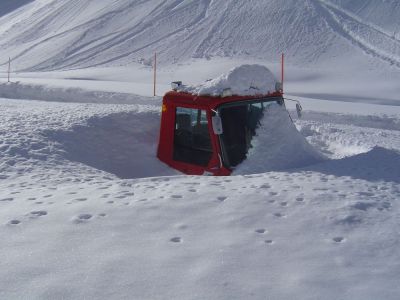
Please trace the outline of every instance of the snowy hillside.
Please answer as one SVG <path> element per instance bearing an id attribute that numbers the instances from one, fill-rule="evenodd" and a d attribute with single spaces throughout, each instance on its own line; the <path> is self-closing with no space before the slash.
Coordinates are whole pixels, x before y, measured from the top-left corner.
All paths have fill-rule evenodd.
<path id="1" fill-rule="evenodd" d="M 400 269 L 399 235 L 400 217 L 400 5 L 398 0 L 281 0 L 229 1 L 201 0 L 0 0 L 0 299 L 190 299 L 194 300 L 259 299 L 398 300 Z M 190 92 L 220 95 L 227 88 L 239 95 L 275 90 L 275 80 L 280 76 L 279 55 L 284 50 L 287 60 L 285 90 L 287 111 L 281 106 L 271 106 L 259 124 L 245 161 L 228 177 L 186 176 L 160 162 L 156 156 L 160 125 L 161 97 L 153 95 L 151 67 L 154 51 L 158 53 L 159 63 L 156 92 L 160 95 L 169 90 L 171 81 L 182 80 Z M 303 119 L 297 119 L 293 103 L 290 99 L 302 100 Z M 12 58 L 10 83 L 7 77 L 8 57 Z M 256 79 L 248 74 L 258 69 Z"/>
<path id="2" fill-rule="evenodd" d="M 34 1 L 3 1 L 0 5 L 0 15 L 8 13 L 12 6 L 17 9 L 0 18 L 0 60 L 3 64 L 10 55 L 16 70 L 50 70 L 112 65 L 125 65 L 134 62 L 149 63 L 155 51 L 159 52 L 161 63 L 168 64 L 185 61 L 191 58 L 229 57 L 246 57 L 275 61 L 278 54 L 283 51 L 287 54 L 291 62 L 300 65 L 318 64 L 361 56 L 364 63 L 377 59 L 400 67 L 400 6 L 397 1 L 344 1 L 312 0 L 232 1 L 189 0 L 148 1 L 126 0 L 115 1 L 103 0 L 38 0 Z"/>

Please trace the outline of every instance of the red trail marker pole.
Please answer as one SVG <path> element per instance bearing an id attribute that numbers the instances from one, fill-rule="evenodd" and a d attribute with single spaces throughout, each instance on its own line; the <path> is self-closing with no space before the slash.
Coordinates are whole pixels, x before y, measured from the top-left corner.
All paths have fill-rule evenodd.
<path id="1" fill-rule="evenodd" d="M 284 53 L 282 53 L 281 58 L 281 86 L 282 92 L 283 94 L 284 86 Z"/>
<path id="2" fill-rule="evenodd" d="M 154 58 L 154 86 L 153 95 L 156 96 L 156 80 L 157 64 L 157 54 L 155 51 Z"/>

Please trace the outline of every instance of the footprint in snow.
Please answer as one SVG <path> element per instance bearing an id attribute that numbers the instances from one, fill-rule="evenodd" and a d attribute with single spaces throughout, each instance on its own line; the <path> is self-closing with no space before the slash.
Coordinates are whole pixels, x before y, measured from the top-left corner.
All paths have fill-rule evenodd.
<path id="1" fill-rule="evenodd" d="M 274 243 L 274 241 L 272 240 L 265 240 L 264 242 L 265 244 L 269 244 L 270 245 Z"/>
<path id="2" fill-rule="evenodd" d="M 180 237 L 174 237 L 170 239 L 171 242 L 176 243 L 181 243 L 182 242 L 182 238 Z"/>
<path id="3" fill-rule="evenodd" d="M 84 223 L 89 221 L 93 216 L 90 214 L 82 214 L 78 215 L 78 216 L 74 218 L 75 223 Z"/>
<path id="4" fill-rule="evenodd" d="M 334 237 L 332 240 L 336 243 L 341 243 L 345 241 L 346 240 L 342 237 Z"/>
<path id="5" fill-rule="evenodd" d="M 16 219 L 9 221 L 8 224 L 13 225 L 17 225 L 21 223 L 21 221 Z"/>
<path id="6" fill-rule="evenodd" d="M 286 217 L 286 215 L 282 213 L 274 213 L 274 216 L 281 218 Z"/>
<path id="7" fill-rule="evenodd" d="M 92 218 L 92 215 L 90 214 L 81 214 L 77 217 L 81 220 L 88 220 Z"/>
<path id="8" fill-rule="evenodd" d="M 171 198 L 178 199 L 183 198 L 183 196 L 181 195 L 172 195 Z"/>
<path id="9" fill-rule="evenodd" d="M 82 202 L 87 201 L 87 198 L 76 198 L 75 201 Z"/>
<path id="10" fill-rule="evenodd" d="M 263 234 L 267 232 L 267 230 L 262 228 L 258 229 L 256 229 L 255 232 L 261 234 Z"/>
<path id="11" fill-rule="evenodd" d="M 303 202 L 304 200 L 304 198 L 302 197 L 297 197 L 296 200 L 298 202 Z"/>
<path id="12" fill-rule="evenodd" d="M 33 211 L 29 213 L 31 214 L 29 214 L 31 218 L 36 218 L 47 215 L 48 214 L 47 211 L 41 210 L 39 211 Z"/>
<path id="13" fill-rule="evenodd" d="M 222 196 L 221 196 L 217 198 L 220 202 L 224 202 L 227 198 L 228 197 Z"/>
<path id="14" fill-rule="evenodd" d="M 0 199 L 0 202 L 10 202 L 14 200 L 14 199 L 15 198 L 10 197 L 6 198 Z"/>

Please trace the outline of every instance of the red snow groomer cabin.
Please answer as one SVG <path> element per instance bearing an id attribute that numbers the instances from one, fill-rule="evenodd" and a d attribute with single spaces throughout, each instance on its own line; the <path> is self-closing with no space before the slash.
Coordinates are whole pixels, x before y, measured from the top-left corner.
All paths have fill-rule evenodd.
<path id="1" fill-rule="evenodd" d="M 167 93 L 163 98 L 160 135 L 157 155 L 160 160 L 173 168 L 190 175 L 212 175 L 221 176 L 230 175 L 234 168 L 245 159 L 258 126 L 266 108 L 273 103 L 284 105 L 283 93 L 278 82 L 275 92 L 263 95 L 249 96 L 236 96 L 231 94 L 230 90 L 225 90 L 221 96 L 198 96 L 179 90 L 180 82 L 176 82 L 172 84 L 174 90 Z"/>

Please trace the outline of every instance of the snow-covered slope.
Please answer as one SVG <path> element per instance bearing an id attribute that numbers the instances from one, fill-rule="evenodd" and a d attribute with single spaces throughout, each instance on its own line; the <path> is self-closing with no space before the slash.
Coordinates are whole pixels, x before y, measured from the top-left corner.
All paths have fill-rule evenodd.
<path id="1" fill-rule="evenodd" d="M 37 0 L 33 1 L 19 1 L 12 12 L 0 18 L 0 55 L 3 64 L 10 55 L 16 70 L 47 70 L 77 68 L 104 65 L 125 65 L 134 61 L 148 64 L 156 50 L 159 54 L 161 63 L 168 64 L 185 61 L 191 58 L 228 57 L 245 57 L 260 58 L 274 61 L 283 50 L 293 63 L 301 65 L 320 64 L 334 58 L 336 62 L 342 58 L 360 56 L 368 60 L 382 60 L 398 66 L 400 62 L 399 22 L 400 8 L 397 1 L 343 1 L 313 0 L 299 1 L 293 0 L 247 1 L 174 0 L 160 1 L 122 0 L 118 1 L 104 0 Z M 1 15 L 9 12 L 10 1 L 0 3 Z"/>

